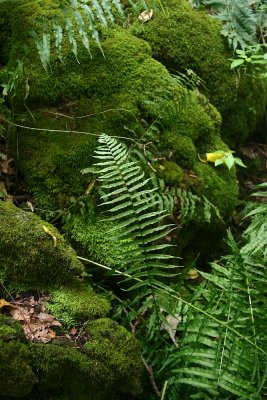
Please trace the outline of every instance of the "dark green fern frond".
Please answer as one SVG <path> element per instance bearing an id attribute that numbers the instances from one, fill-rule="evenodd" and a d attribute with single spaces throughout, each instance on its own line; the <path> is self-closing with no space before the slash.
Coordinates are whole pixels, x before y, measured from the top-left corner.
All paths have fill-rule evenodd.
<path id="1" fill-rule="evenodd" d="M 242 249 L 242 253 L 253 257 L 257 254 L 264 258 L 266 261 L 267 255 L 267 192 L 267 183 L 264 183 L 257 186 L 259 190 L 251 195 L 257 197 L 263 199 L 263 202 L 259 202 L 256 207 L 254 202 L 249 208 L 252 208 L 245 218 L 252 218 L 251 223 L 246 230 L 243 235 L 247 242 L 247 243 Z"/>
<path id="2" fill-rule="evenodd" d="M 267 272 L 266 253 L 256 245 L 253 252 L 252 243 L 258 242 L 258 234 L 262 235 L 264 229 L 266 239 L 266 224 L 253 221 L 243 236 L 248 242 L 240 250 L 229 231 L 228 239 L 232 255 L 226 257 L 222 264 L 216 263 L 211 264 L 212 273 L 200 273 L 205 280 L 194 294 L 191 305 L 201 305 L 201 313 L 190 306 L 184 313 L 183 324 L 180 329 L 183 335 L 180 345 L 181 349 L 177 355 L 176 384 L 190 386 L 192 395 L 194 391 L 192 387 L 199 388 L 218 399 L 226 398 L 229 393 L 240 399 L 261 399 L 261 392 L 266 385 L 267 359 L 267 321 L 266 308 Z M 259 219 L 257 213 L 250 212 L 254 219 Z M 256 210 L 260 206 L 254 206 Z"/>
<path id="3" fill-rule="evenodd" d="M 230 46 L 235 50 L 239 47 L 244 49 L 257 42 L 257 30 L 260 28 L 261 20 L 258 16 L 257 7 L 258 1 L 252 2 L 248 0 L 198 0 L 193 2 L 196 7 L 203 6 L 209 10 L 211 14 L 222 21 L 224 25 L 222 31 L 223 36 L 227 38 Z"/>

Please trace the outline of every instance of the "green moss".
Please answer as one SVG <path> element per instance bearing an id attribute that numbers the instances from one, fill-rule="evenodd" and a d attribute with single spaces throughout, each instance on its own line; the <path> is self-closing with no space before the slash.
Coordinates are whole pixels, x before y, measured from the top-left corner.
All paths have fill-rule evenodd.
<path id="1" fill-rule="evenodd" d="M 41 394 L 45 397 L 52 393 L 57 394 L 58 398 L 83 400 L 104 400 L 108 390 L 111 392 L 111 398 L 113 398 L 112 385 L 113 371 L 109 370 L 104 364 L 98 362 L 94 359 L 90 359 L 76 348 L 68 346 L 63 346 L 50 344 L 46 345 L 40 344 L 32 344 L 30 347 L 32 362 L 32 367 L 38 377 L 38 385 L 32 394 L 32 398 L 37 398 Z"/>
<path id="2" fill-rule="evenodd" d="M 56 62 L 55 55 L 52 50 L 50 71 L 46 75 L 35 52 L 32 39 L 25 36 L 24 30 L 36 15 L 43 15 L 49 20 L 54 14 L 54 1 L 49 1 L 44 4 L 38 2 L 21 10 L 14 10 L 14 36 L 18 40 L 18 49 L 21 45 L 20 41 L 26 40 L 32 50 L 24 69 L 29 76 L 30 92 L 26 102 L 32 113 L 17 115 L 24 97 L 20 91 L 14 103 L 18 124 L 30 126 L 32 130 L 21 129 L 10 136 L 13 143 L 14 155 L 18 153 L 19 169 L 24 176 L 27 188 L 33 193 L 36 207 L 43 210 L 55 210 L 65 208 L 70 197 L 83 195 L 90 181 L 90 176 L 81 176 L 80 170 L 92 164 L 96 135 L 102 132 L 118 136 L 128 137 L 132 140 L 145 134 L 148 124 L 159 121 L 162 128 L 177 132 L 181 135 L 192 139 L 194 143 L 202 138 L 211 138 L 220 129 L 220 115 L 203 97 L 193 92 L 189 95 L 169 74 L 164 66 L 152 58 L 150 46 L 144 41 L 135 37 L 127 30 L 117 27 L 101 34 L 101 44 L 105 53 L 105 59 L 95 44 L 91 47 L 92 60 L 84 49 L 79 45 L 79 65 L 66 41 L 63 46 L 64 64 Z M 49 129 L 60 130 L 82 131 L 89 134 L 49 132 Z M 39 105 L 51 107 L 44 110 L 33 110 Z M 41 26 L 37 21 L 34 27 L 37 32 L 41 32 Z M 187 156 L 185 165 L 193 165 Z M 42 128 L 43 132 L 37 131 L 33 128 Z M 14 55 L 18 51 L 15 46 Z"/>
<path id="3" fill-rule="evenodd" d="M 159 175 L 166 183 L 168 185 L 176 186 L 180 184 L 183 178 L 183 171 L 181 167 L 174 162 L 170 161 L 165 161 L 162 166 L 162 170 L 161 168 L 160 171 Z"/>
<path id="4" fill-rule="evenodd" d="M 104 363 L 108 368 L 114 372 L 117 380 L 117 384 L 123 389 L 129 391 L 129 389 L 134 390 L 138 389 L 138 380 L 140 376 L 141 368 L 141 364 L 138 341 L 128 332 L 123 327 L 119 326 L 116 322 L 109 319 L 101 319 L 89 322 L 85 329 L 91 338 L 84 347 L 84 351 L 87 356 L 91 358 L 97 359 Z"/>
<path id="5" fill-rule="evenodd" d="M 38 385 L 35 391 L 36 395 L 43 393 L 58 393 L 59 398 L 83 400 L 104 400 L 108 398 L 114 400 L 118 399 L 118 392 L 121 390 L 134 391 L 138 390 L 140 372 L 141 368 L 140 361 L 140 352 L 137 340 L 124 329 L 114 322 L 108 319 L 100 319 L 86 323 L 83 332 L 87 334 L 88 339 L 81 352 L 77 349 L 68 345 L 62 346 L 51 344 L 46 345 L 38 344 L 32 344 L 30 347 L 32 359 L 32 367 L 38 377 Z"/>
<path id="6" fill-rule="evenodd" d="M 82 218 L 78 216 L 75 216 L 73 222 L 71 233 L 72 237 L 79 246 L 80 244 L 89 256 L 105 265 L 115 267 L 119 264 L 123 267 L 123 257 L 121 254 L 120 246 L 114 240 L 112 234 L 108 234 L 112 229 L 116 228 L 116 224 L 107 220 L 99 219 L 96 220 L 95 224 L 90 224 Z M 132 246 L 130 238 L 122 241 L 126 245 L 128 242 L 130 251 Z"/>
<path id="7" fill-rule="evenodd" d="M 230 70 L 230 59 L 232 55 L 220 32 L 222 27 L 220 22 L 204 12 L 193 9 L 187 0 L 165 0 L 163 2 L 164 12 L 158 9 L 147 25 L 134 22 L 131 28 L 131 32 L 141 38 L 145 39 L 152 47 L 153 56 L 160 61 L 172 71 L 178 71 L 183 72 L 187 69 L 192 69 L 203 81 L 204 85 L 200 89 L 218 109 L 222 115 L 223 119 L 222 131 L 224 139 L 233 146 L 244 141 L 255 129 L 257 121 L 263 116 L 266 102 L 266 91 L 260 82 L 243 73 L 238 81 L 234 72 Z"/>
<path id="8" fill-rule="evenodd" d="M 199 189 L 201 193 L 209 199 L 219 210 L 222 217 L 227 221 L 228 221 L 232 214 L 232 211 L 236 205 L 237 201 L 238 193 L 238 186 L 234 169 L 228 170 L 226 166 L 223 165 L 216 167 L 212 164 L 205 164 L 198 162 L 195 166 L 195 170 L 198 180 Z"/>
<path id="9" fill-rule="evenodd" d="M 16 321 L 12 318 L 0 314 L 0 340 L 4 342 L 9 342 L 13 340 L 20 340 L 24 338 L 24 336 L 21 325 Z"/>
<path id="10" fill-rule="evenodd" d="M 192 141 L 189 137 L 183 136 L 174 132 L 164 134 L 167 142 L 167 146 L 173 151 L 173 159 L 180 165 L 184 168 L 189 169 L 193 167 L 197 159 L 196 149 Z"/>
<path id="11" fill-rule="evenodd" d="M 75 276 L 83 271 L 83 266 L 77 259 L 74 251 L 65 241 L 55 228 L 51 225 L 46 223 L 32 213 L 26 212 L 17 208 L 10 203 L 0 202 L 0 256 L 2 261 L 0 269 L 5 277 L 8 284 L 17 288 L 43 288 L 49 285 L 56 285 L 72 281 Z"/>
<path id="12" fill-rule="evenodd" d="M 59 289 L 51 291 L 51 300 L 46 305 L 47 309 L 59 320 L 67 327 L 71 327 L 83 322 L 100 317 L 106 316 L 110 307 L 108 301 L 96 295 L 91 288 L 84 286 L 78 287 L 63 287 Z"/>
<path id="13" fill-rule="evenodd" d="M 18 323 L 11 318 L 5 317 L 0 315 L 0 377 L 1 375 L 0 384 L 0 394 L 9 398 L 23 397 L 30 393 L 34 384 L 36 383 L 37 379 L 30 366 L 30 354 L 27 346 L 19 341 L 22 337 L 22 331 Z"/>

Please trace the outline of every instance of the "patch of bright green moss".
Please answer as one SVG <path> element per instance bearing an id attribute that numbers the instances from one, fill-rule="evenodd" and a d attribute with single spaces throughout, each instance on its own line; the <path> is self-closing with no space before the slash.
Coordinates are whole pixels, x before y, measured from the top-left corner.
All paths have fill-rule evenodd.
<path id="1" fill-rule="evenodd" d="M 172 161 L 165 161 L 162 166 L 162 169 L 160 169 L 159 176 L 165 181 L 167 185 L 171 185 L 178 186 L 181 182 L 183 178 L 183 171 L 181 167 L 179 165 Z"/>
<path id="2" fill-rule="evenodd" d="M 171 148 L 173 152 L 173 159 L 180 165 L 185 168 L 189 169 L 193 167 L 197 159 L 196 149 L 192 141 L 189 137 L 180 135 L 175 133 L 176 132 L 172 132 L 165 135 L 167 143 L 167 146 Z"/>
<path id="3" fill-rule="evenodd" d="M 65 241 L 55 228 L 32 213 L 21 210 L 9 203 L 0 202 L 0 252 L 1 264 L 0 268 L 8 284 L 15 288 L 44 288 L 51 285 L 52 286 L 72 281 L 75 276 L 83 271 L 83 266 L 77 259 L 74 251 Z"/>
<path id="4" fill-rule="evenodd" d="M 64 287 L 51 291 L 51 300 L 46 305 L 47 309 L 59 320 L 67 327 L 72 327 L 80 323 L 100 317 L 106 316 L 109 310 L 110 306 L 107 300 L 96 295 L 91 288 L 84 286 L 80 286 L 76 287 Z"/>
<path id="5" fill-rule="evenodd" d="M 111 230 L 117 227 L 114 222 L 109 222 L 108 220 L 98 219 L 95 224 L 90 224 L 82 218 L 78 216 L 76 216 L 73 221 L 71 232 L 72 237 L 79 246 L 80 244 L 89 256 L 105 265 L 115 267 L 119 264 L 123 267 L 123 256 L 121 253 L 120 247 L 113 238 L 115 233 Z M 131 246 L 133 246 L 130 239 L 126 239 L 122 241 L 124 245 L 129 244 L 129 251 L 131 250 Z"/>

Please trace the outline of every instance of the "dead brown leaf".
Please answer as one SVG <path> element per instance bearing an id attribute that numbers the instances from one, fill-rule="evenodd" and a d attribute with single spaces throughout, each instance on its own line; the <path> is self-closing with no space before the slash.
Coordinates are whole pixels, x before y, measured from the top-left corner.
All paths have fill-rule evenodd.
<path id="1" fill-rule="evenodd" d="M 46 296 L 42 296 L 37 300 L 32 296 L 26 298 L 20 297 L 16 297 L 15 305 L 9 303 L 2 299 L 3 306 L 10 306 L 11 308 L 9 311 L 10 315 L 16 320 L 21 321 L 23 325 L 23 328 L 26 338 L 31 341 L 36 341 L 46 343 L 50 341 L 56 337 L 56 333 L 51 329 L 51 326 L 61 326 L 61 323 L 50 314 L 47 313 L 45 309 L 44 302 L 49 298 Z"/>

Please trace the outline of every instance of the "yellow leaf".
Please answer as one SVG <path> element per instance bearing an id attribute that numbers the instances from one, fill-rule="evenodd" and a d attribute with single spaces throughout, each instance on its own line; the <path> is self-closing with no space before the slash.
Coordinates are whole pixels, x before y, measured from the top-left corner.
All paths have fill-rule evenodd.
<path id="1" fill-rule="evenodd" d="M 15 306 L 3 299 L 0 299 L 0 311 L 3 307 L 7 307 L 14 308 Z"/>
<path id="2" fill-rule="evenodd" d="M 57 239 L 55 235 L 50 231 L 48 227 L 44 226 L 42 226 L 43 230 L 49 235 L 53 238 L 54 246 L 55 248 L 57 245 Z"/>
<path id="3" fill-rule="evenodd" d="M 219 159 L 223 159 L 224 158 L 226 154 L 225 152 L 220 152 L 222 153 L 216 152 L 218 153 L 206 153 L 207 161 L 208 162 L 214 162 L 215 164 L 215 161 Z"/>

